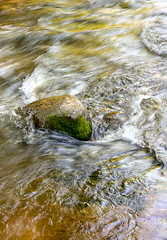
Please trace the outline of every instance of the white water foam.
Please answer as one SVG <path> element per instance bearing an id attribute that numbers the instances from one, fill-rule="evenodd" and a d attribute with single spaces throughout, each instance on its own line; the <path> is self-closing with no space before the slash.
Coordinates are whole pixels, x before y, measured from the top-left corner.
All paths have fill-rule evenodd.
<path id="1" fill-rule="evenodd" d="M 65 94 L 76 95 L 81 92 L 85 89 L 87 80 L 89 76 L 83 76 L 83 74 L 74 70 L 72 66 L 66 66 L 62 67 L 59 62 L 59 60 L 54 57 L 52 58 L 46 54 L 45 54 L 41 56 L 36 60 L 37 65 L 33 72 L 28 76 L 24 80 L 22 86 L 20 90 L 23 94 L 23 99 L 25 104 L 44 98 L 52 96 L 61 95 Z M 48 50 L 48 54 L 50 54 L 50 50 Z"/>

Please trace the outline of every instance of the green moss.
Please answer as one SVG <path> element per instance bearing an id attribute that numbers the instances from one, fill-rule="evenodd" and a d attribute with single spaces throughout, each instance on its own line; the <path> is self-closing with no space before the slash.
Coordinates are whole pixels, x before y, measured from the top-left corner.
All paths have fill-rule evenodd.
<path id="1" fill-rule="evenodd" d="M 45 123 L 46 127 L 52 130 L 60 132 L 63 132 L 77 139 L 82 140 L 89 140 L 91 136 L 92 131 L 91 127 L 84 117 L 85 116 L 80 116 L 76 119 L 73 119 L 69 117 L 63 116 L 65 117 L 57 117 L 54 115 L 50 115 L 46 117 L 45 118 Z"/>

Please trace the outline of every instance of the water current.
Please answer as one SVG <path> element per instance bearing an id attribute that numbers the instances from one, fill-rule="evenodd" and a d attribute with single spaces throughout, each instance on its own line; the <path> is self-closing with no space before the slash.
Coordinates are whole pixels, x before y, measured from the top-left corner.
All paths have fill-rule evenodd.
<path id="1" fill-rule="evenodd" d="M 167 0 L 68 0 L 0 0 L 0 164 L 0 239 L 5 240 L 109 240 L 113 239 L 126 240 L 160 240 L 167 239 L 167 85 Z M 31 122 L 25 123 L 17 113 L 18 108 L 39 99 L 64 94 L 70 94 L 81 100 L 87 108 L 92 117 L 93 125 L 93 132 L 91 140 L 86 142 L 76 140 L 63 134 L 34 128 Z M 104 116 L 111 112 L 116 114 L 116 119 L 113 125 L 107 122 Z"/>

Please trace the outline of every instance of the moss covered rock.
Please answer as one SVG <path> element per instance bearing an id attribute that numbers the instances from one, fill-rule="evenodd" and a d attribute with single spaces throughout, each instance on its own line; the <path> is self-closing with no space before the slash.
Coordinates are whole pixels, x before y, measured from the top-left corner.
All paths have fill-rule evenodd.
<path id="1" fill-rule="evenodd" d="M 52 130 L 65 133 L 77 139 L 82 140 L 88 140 L 91 138 L 92 130 L 92 125 L 90 116 L 87 110 L 83 104 L 77 99 L 72 96 L 68 95 L 63 95 L 61 96 L 57 96 L 48 98 L 41 100 L 36 101 L 25 106 L 26 114 L 31 115 L 34 123 L 35 127 L 51 129 Z"/>

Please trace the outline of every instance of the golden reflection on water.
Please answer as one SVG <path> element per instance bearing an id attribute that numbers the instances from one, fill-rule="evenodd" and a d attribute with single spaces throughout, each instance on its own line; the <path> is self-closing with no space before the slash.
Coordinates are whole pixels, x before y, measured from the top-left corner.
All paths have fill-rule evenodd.
<path id="1" fill-rule="evenodd" d="M 4 239 L 10 239 L 10 235 L 14 239 L 49 239 L 47 240 L 56 239 L 69 239 L 73 240 L 84 239 L 106 239 L 109 237 L 116 236 L 118 231 L 120 237 L 124 238 L 124 237 L 132 234 L 136 224 L 135 215 L 131 209 L 127 207 L 101 207 L 97 205 L 87 207 L 79 211 L 75 209 L 69 207 L 63 207 L 55 203 L 51 206 L 40 206 L 26 205 L 22 208 L 15 212 L 14 216 L 11 216 L 10 222 L 7 223 L 8 227 L 6 229 L 1 221 L 1 231 L 4 227 L 5 232 L 0 236 Z"/>
<path id="2" fill-rule="evenodd" d="M 19 206 L 18 210 L 13 215 L 11 211 L 10 221 L 6 220 L 7 221 L 0 221 L 0 232 L 2 230 L 1 239 L 20 239 L 24 240 L 35 239 L 43 239 L 50 240 L 54 239 L 59 240 L 71 239 L 71 240 L 108 239 L 132 239 L 150 239 L 155 240 L 160 239 L 164 239 L 167 233 L 166 227 L 167 209 L 166 194 L 162 193 L 152 197 L 146 209 L 138 215 L 130 207 L 122 206 L 115 207 L 113 206 L 102 207 L 97 205 L 92 205 L 80 210 L 69 207 L 64 207 L 56 203 L 47 206 L 47 199 L 45 199 L 46 203 L 45 205 L 28 204 L 23 201 L 22 206 Z"/>
<path id="3" fill-rule="evenodd" d="M 47 157 L 46 153 L 40 160 L 35 158 L 36 153 L 29 154 L 22 164 L 11 162 L 6 171 L 10 177 L 5 177 L 12 183 L 8 186 L 9 190 L 5 188 L 6 195 L 6 199 L 1 200 L 0 223 L 1 239 L 22 239 L 27 240 L 31 239 L 62 240 L 68 239 L 75 240 L 100 239 L 121 239 L 136 239 L 136 236 L 146 236 L 148 229 L 152 232 L 150 229 L 150 221 L 154 222 L 155 216 L 159 210 L 154 204 L 166 203 L 156 194 L 151 197 L 145 208 L 141 211 L 136 212 L 133 207 L 122 205 L 109 204 L 108 206 L 91 203 L 86 204 L 86 196 L 88 191 L 93 191 L 93 187 L 98 189 L 96 186 L 100 180 L 104 187 L 108 183 L 112 186 L 113 184 L 118 185 L 117 181 L 112 181 L 111 173 L 116 171 L 122 164 L 128 172 L 127 160 L 130 156 L 131 162 L 130 165 L 134 165 L 138 166 L 134 171 L 140 172 L 139 168 L 146 169 L 142 174 L 147 176 L 158 175 L 160 170 L 159 166 L 155 167 L 151 167 L 152 159 L 150 156 L 146 156 L 139 152 L 136 157 L 138 157 L 138 163 L 131 156 L 125 154 L 121 157 L 105 160 L 100 163 L 103 180 L 94 171 L 87 178 L 85 183 L 87 186 L 83 195 L 80 186 L 80 180 L 71 196 L 71 187 L 72 183 L 67 183 L 68 179 L 63 182 L 66 175 L 56 170 L 43 176 L 46 167 Z M 123 190 L 128 190 L 132 191 L 132 195 L 136 196 L 133 191 L 138 192 L 144 197 L 148 195 L 148 186 L 143 186 L 139 184 L 140 179 L 135 178 L 133 179 L 129 177 L 125 186 L 123 186 Z M 82 205 L 73 206 L 63 203 L 64 199 L 66 202 L 69 194 L 69 199 L 73 194 L 82 194 L 81 200 Z M 28 150 L 34 152 L 35 148 L 31 148 L 25 145 L 25 150 L 22 150 L 22 157 L 25 157 L 23 152 Z M 159 220 L 163 220 L 166 215 L 166 208 L 165 212 L 158 214 Z M 17 167 L 23 177 L 15 176 L 15 170 L 17 173 Z M 17 160 L 17 155 L 15 152 L 15 159 L 12 159 L 13 155 L 11 150 L 11 160 Z M 96 158 L 96 152 L 91 151 L 90 154 Z M 27 169 L 24 176 L 21 169 Z M 135 190 L 133 188 L 134 183 L 139 188 Z M 155 212 L 152 212 L 152 207 L 155 207 Z M 14 192 L 11 195 L 11 186 Z M 159 184 L 158 189 L 161 189 L 161 184 Z M 140 157 L 144 157 L 141 163 Z M 96 190 L 96 194 L 102 194 Z M 165 204 L 161 206 L 163 211 Z M 140 166 L 145 163 L 147 166 Z M 158 223 L 161 228 L 161 223 Z M 155 221 L 155 228 L 157 223 Z"/>

